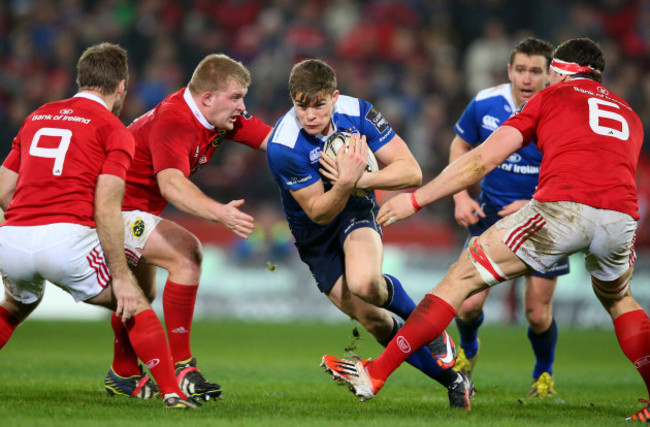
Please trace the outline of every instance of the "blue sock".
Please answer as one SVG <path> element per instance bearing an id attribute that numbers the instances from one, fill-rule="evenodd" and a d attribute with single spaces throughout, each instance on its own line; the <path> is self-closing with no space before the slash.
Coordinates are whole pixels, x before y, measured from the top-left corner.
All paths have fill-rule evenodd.
<path id="1" fill-rule="evenodd" d="M 461 346 L 464 351 L 467 358 L 471 359 L 477 354 L 479 346 L 477 338 L 479 328 L 483 322 L 484 318 L 484 314 L 481 310 L 481 313 L 477 319 L 469 322 L 465 322 L 456 317 L 455 321 L 459 331 Z"/>
<path id="2" fill-rule="evenodd" d="M 387 286 L 388 292 L 388 299 L 381 307 L 397 315 L 404 320 L 408 319 L 408 318 L 417 305 L 415 303 L 411 298 L 404 290 L 399 280 L 393 276 L 388 274 L 383 275 Z"/>
<path id="3" fill-rule="evenodd" d="M 451 386 L 456 378 L 457 374 L 453 369 L 448 369 L 444 370 L 439 366 L 426 346 L 424 346 L 412 354 L 406 361 L 407 362 L 431 378 L 437 381 L 445 387 Z M 378 341 L 382 346 L 386 347 L 388 344 L 397 333 L 399 329 L 402 325 L 393 317 L 393 329 L 390 336 L 385 341 Z"/>
<path id="4" fill-rule="evenodd" d="M 553 319 L 549 328 L 545 331 L 539 334 L 535 334 L 529 327 L 528 332 L 528 337 L 531 343 L 536 359 L 536 361 L 533 373 L 533 378 L 537 379 L 542 373 L 547 372 L 552 375 L 552 367 L 554 360 L 554 354 L 558 335 L 557 330 L 557 326 L 554 319 Z"/>

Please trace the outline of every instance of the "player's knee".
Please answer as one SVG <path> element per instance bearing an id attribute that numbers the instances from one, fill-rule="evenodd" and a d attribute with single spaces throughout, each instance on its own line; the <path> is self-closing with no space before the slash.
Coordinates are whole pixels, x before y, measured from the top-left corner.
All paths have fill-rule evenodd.
<path id="1" fill-rule="evenodd" d="M 460 319 L 465 322 L 469 322 L 478 319 L 482 311 L 482 305 L 477 304 L 473 303 L 468 300 L 466 300 L 461 307 L 457 314 Z"/>
<path id="2" fill-rule="evenodd" d="M 532 330 L 536 332 L 542 332 L 547 329 L 551 322 L 552 315 L 550 307 L 542 306 L 535 307 L 527 307 L 525 312 L 526 318 Z"/>
<path id="3" fill-rule="evenodd" d="M 380 305 L 387 299 L 388 294 L 383 277 L 384 276 L 372 277 L 365 275 L 355 275 L 357 276 L 347 277 L 347 281 L 348 287 L 351 293 L 361 299 L 374 305 Z"/>
<path id="4" fill-rule="evenodd" d="M 185 247 L 183 251 L 175 258 L 174 263 L 170 268 L 170 272 L 174 269 L 174 273 L 182 274 L 184 277 L 193 278 L 198 282 L 201 272 L 201 268 L 203 256 L 201 245 L 197 238 L 196 242 L 193 242 Z"/>
<path id="5" fill-rule="evenodd" d="M 5 298 L 0 305 L 12 315 L 16 319 L 21 322 L 23 322 L 35 308 L 38 304 L 38 302 L 31 304 L 24 304 L 21 302 L 15 300 L 7 294 L 5 294 Z"/>

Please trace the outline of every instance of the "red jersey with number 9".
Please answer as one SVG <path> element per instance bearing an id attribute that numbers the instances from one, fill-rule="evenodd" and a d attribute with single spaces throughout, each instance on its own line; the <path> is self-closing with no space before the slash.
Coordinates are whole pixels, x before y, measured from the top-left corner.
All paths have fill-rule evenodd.
<path id="1" fill-rule="evenodd" d="M 35 111 L 24 121 L 18 134 L 13 140 L 12 149 L 2 165 L 18 174 L 14 196 L 6 212 L 4 225 L 29 226 L 57 223 L 73 223 L 95 227 L 94 214 L 95 191 L 98 175 L 103 174 L 112 174 L 124 179 L 134 154 L 134 139 L 121 121 L 107 109 L 98 97 L 86 94 L 80 94 L 72 98 L 46 104 Z"/>
<path id="2" fill-rule="evenodd" d="M 524 141 L 534 141 L 543 155 L 540 170 L 538 186 L 533 196 L 538 202 L 572 201 L 599 208 L 626 213 L 639 220 L 636 180 L 636 169 L 644 136 L 640 119 L 630 106 L 598 82 L 588 79 L 574 79 L 552 85 L 539 92 L 526 103 L 521 111 L 506 121 L 503 125 L 514 127 L 522 133 Z"/>

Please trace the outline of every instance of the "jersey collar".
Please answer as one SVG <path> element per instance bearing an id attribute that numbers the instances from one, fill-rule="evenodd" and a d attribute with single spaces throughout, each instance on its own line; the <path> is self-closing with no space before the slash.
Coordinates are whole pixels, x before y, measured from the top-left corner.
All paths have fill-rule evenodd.
<path id="1" fill-rule="evenodd" d="M 515 112 L 519 107 L 519 106 L 515 104 L 515 100 L 513 94 L 513 89 L 512 82 L 508 84 L 507 96 L 506 98 L 510 106 L 512 111 L 511 114 Z"/>
<path id="2" fill-rule="evenodd" d="M 216 128 L 210 124 L 205 117 L 200 111 L 193 98 L 192 97 L 190 90 L 186 87 L 183 94 L 183 98 L 193 114 L 201 124 L 206 128 L 212 130 Z"/>
<path id="3" fill-rule="evenodd" d="M 88 99 L 99 103 L 105 107 L 107 109 L 109 108 L 108 107 L 104 100 L 98 96 L 87 92 L 80 92 L 73 96 L 75 97 L 79 97 Z"/>

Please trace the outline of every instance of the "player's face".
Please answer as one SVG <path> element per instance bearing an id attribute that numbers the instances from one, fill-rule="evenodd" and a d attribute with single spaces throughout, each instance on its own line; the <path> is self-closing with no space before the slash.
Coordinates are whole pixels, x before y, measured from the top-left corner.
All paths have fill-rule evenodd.
<path id="1" fill-rule="evenodd" d="M 203 107 L 202 112 L 209 123 L 219 129 L 228 130 L 232 130 L 237 117 L 245 111 L 244 97 L 249 89 L 232 79 L 225 89 L 206 93 L 202 98 Z"/>
<path id="2" fill-rule="evenodd" d="M 335 91 L 332 95 L 325 95 L 313 100 L 306 105 L 296 100 L 293 101 L 300 124 L 309 135 L 328 135 L 334 131 L 331 125 L 331 120 L 335 103 L 338 100 L 339 92 Z"/>
<path id="3" fill-rule="evenodd" d="M 514 100 L 517 106 L 524 102 L 529 100 L 534 94 L 545 87 L 547 83 L 548 73 L 548 66 L 546 58 L 541 55 L 534 55 L 530 56 L 522 53 L 516 53 L 514 58 L 512 64 L 508 64 L 508 75 L 509 79 L 512 84 L 512 92 Z"/>

